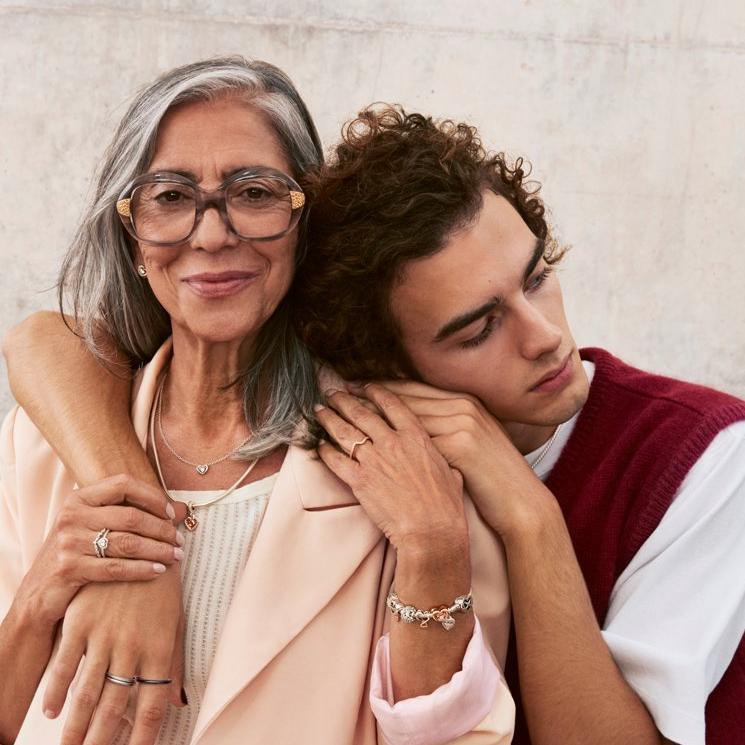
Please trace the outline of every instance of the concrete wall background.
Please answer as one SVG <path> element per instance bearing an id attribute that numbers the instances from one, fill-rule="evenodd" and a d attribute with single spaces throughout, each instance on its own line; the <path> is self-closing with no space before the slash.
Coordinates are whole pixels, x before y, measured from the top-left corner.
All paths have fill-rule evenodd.
<path id="1" fill-rule="evenodd" d="M 604 345 L 638 365 L 699 381 L 745 396 L 745 262 L 741 242 L 745 229 L 745 26 L 745 4 L 737 0 L 626 0 L 539 2 L 532 0 L 472 0 L 468 3 L 380 0 L 145 0 L 0 2 L 0 334 L 34 309 L 53 306 L 54 294 L 48 291 L 84 203 L 94 169 L 131 92 L 167 68 L 207 56 L 234 52 L 271 61 L 290 73 L 308 103 L 327 147 L 335 141 L 341 122 L 372 100 L 392 101 L 436 115 L 466 119 L 478 125 L 489 146 L 531 159 L 562 237 L 574 247 L 561 272 L 568 309 L 579 343 Z M 0 384 L 0 414 L 12 404 L 4 372 Z"/>

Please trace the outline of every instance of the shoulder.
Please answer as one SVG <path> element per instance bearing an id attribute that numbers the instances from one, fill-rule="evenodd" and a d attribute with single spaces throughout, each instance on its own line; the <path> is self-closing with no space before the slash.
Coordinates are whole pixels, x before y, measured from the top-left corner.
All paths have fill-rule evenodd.
<path id="1" fill-rule="evenodd" d="M 638 369 L 626 363 L 604 350 L 595 348 L 581 349 L 582 358 L 593 362 L 596 368 L 590 396 L 603 401 L 604 407 L 611 407 L 635 417 L 642 417 L 646 414 L 656 420 L 676 421 L 691 427 L 707 420 L 716 422 L 719 429 L 729 426 L 733 422 L 745 420 L 745 401 L 726 393 L 701 385 Z"/>

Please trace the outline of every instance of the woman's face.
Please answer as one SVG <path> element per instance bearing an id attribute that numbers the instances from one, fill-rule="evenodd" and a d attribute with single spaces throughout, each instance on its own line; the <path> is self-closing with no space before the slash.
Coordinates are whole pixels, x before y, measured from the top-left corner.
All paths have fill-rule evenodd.
<path id="1" fill-rule="evenodd" d="M 297 229 L 280 238 L 268 241 L 255 241 L 240 238 L 231 232 L 215 207 L 205 210 L 192 236 L 183 243 L 173 246 L 157 246 L 138 241 L 134 263 L 146 265 L 148 281 L 155 295 L 170 316 L 175 333 L 182 331 L 202 342 L 217 343 L 251 340 L 273 312 L 288 290 L 293 274 Z M 250 168 L 265 167 L 290 175 L 290 166 L 274 131 L 260 111 L 235 98 L 226 98 L 213 102 L 194 102 L 175 107 L 162 119 L 156 140 L 155 153 L 147 173 L 170 172 L 187 176 L 206 191 L 216 190 L 231 174 Z"/>

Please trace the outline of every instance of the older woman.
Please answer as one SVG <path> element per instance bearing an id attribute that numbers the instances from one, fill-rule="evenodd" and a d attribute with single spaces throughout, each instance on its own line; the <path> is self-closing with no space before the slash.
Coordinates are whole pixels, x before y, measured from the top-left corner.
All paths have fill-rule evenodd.
<path id="1" fill-rule="evenodd" d="M 511 739 L 512 701 L 487 653 L 471 609 L 471 587 L 490 646 L 501 659 L 506 645 L 508 608 L 501 547 L 462 494 L 462 481 L 435 449 L 422 427 L 396 396 L 374 388 L 367 392 L 379 409 L 372 413 L 329 378 L 324 409 L 312 358 L 291 331 L 285 297 L 303 252 L 303 174 L 321 161 L 320 145 L 305 107 L 286 76 L 269 65 L 232 58 L 199 63 L 171 71 L 138 95 L 113 138 L 92 205 L 65 260 L 61 285 L 71 298 L 77 326 L 91 352 L 103 357 L 100 338 L 112 338 L 122 356 L 145 366 L 136 379 L 131 412 L 133 428 L 95 411 L 116 412 L 126 383 L 79 353 L 75 364 L 81 381 L 93 381 L 76 400 L 82 410 L 71 417 L 70 430 L 28 402 L 39 432 L 20 410 L 5 423 L 2 446 L 8 520 L 2 526 L 22 568 L 43 548 L 43 527 L 74 487 L 122 470 L 151 481 L 151 466 L 177 506 L 185 527 L 181 581 L 174 569 L 139 587 L 88 586 L 71 601 L 43 703 L 40 689 L 15 743 L 145 743 L 349 743 L 458 741 L 500 743 Z M 322 460 L 345 470 L 351 491 L 310 450 L 316 413 L 338 446 L 319 445 Z M 181 707 L 166 707 L 166 691 L 181 680 L 177 639 L 182 587 L 185 616 L 183 688 L 175 686 Z M 334 412 L 361 417 L 377 436 L 363 437 Z M 68 686 L 77 673 L 76 690 L 60 719 Z M 415 623 L 395 623 L 375 650 L 393 615 Z M 30 473 L 36 473 L 35 496 L 27 493 Z M 132 446 L 136 436 L 148 457 Z M 53 454 L 42 432 L 68 467 Z"/>

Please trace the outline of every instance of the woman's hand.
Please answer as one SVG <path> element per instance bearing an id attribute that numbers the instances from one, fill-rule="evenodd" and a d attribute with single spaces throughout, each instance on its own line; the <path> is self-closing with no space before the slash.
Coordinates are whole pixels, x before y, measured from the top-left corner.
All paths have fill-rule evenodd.
<path id="1" fill-rule="evenodd" d="M 510 440 L 500 422 L 489 413 L 478 399 L 469 395 L 445 391 L 419 382 L 401 381 L 387 381 L 379 385 L 397 396 L 415 417 L 431 438 L 432 443 L 452 467 L 458 470 L 464 478 L 466 489 L 486 521 L 496 532 L 505 537 L 517 526 L 530 520 L 534 508 L 553 499 Z M 350 386 L 351 390 L 363 396 L 370 387 Z"/>
<path id="2" fill-rule="evenodd" d="M 128 476 L 116 476 L 75 491 L 65 499 L 37 556 L 18 589 L 14 604 L 26 610 L 25 615 L 34 619 L 39 626 L 52 628 L 65 614 L 71 601 L 83 585 L 92 582 L 152 580 L 165 572 L 166 567 L 183 557 L 180 546 L 183 542 L 171 520 L 175 512 L 162 491 Z M 97 555 L 93 541 L 104 527 L 109 530 L 104 559 Z"/>
<path id="3" fill-rule="evenodd" d="M 180 705 L 181 673 L 173 667 L 180 664 L 181 654 L 173 655 L 182 614 L 180 576 L 174 564 L 182 558 L 182 540 L 171 520 L 176 512 L 161 490 L 126 475 L 112 477 L 74 492 L 64 503 L 37 562 L 48 570 L 44 574 L 58 579 L 46 614 L 51 618 L 64 617 L 61 641 L 51 670 L 43 704 L 46 716 L 57 717 L 84 656 L 84 660 L 61 740 L 67 744 L 110 742 L 125 712 L 131 689 L 104 681 L 106 672 L 123 677 L 174 678 L 179 692 L 174 702 Z M 147 693 L 140 696 L 135 729 L 130 743 L 155 741 L 171 685 L 146 685 Z M 97 558 L 92 540 L 103 527 L 110 529 L 106 559 Z M 134 580 L 153 580 L 130 584 Z"/>
<path id="4" fill-rule="evenodd" d="M 318 450 L 321 459 L 339 478 L 349 485 L 362 506 L 398 552 L 425 552 L 444 544 L 467 544 L 467 529 L 462 498 L 462 479 L 433 445 L 428 434 L 414 415 L 395 394 L 375 384 L 365 387 L 366 397 L 377 406 L 380 413 L 371 410 L 350 394 L 340 391 L 329 391 L 327 397 L 328 407 L 318 407 L 316 413 L 318 420 L 337 444 L 339 449 L 327 442 L 321 444 Z"/>
<path id="5" fill-rule="evenodd" d="M 92 584 L 83 588 L 73 600 L 63 622 L 62 637 L 44 696 L 43 707 L 48 716 L 56 716 L 63 706 L 68 690 L 83 657 L 84 661 L 76 682 L 62 738 L 64 745 L 85 745 L 111 742 L 127 710 L 131 692 L 136 691 L 137 701 L 134 723 L 128 745 L 151 745 L 155 743 L 168 702 L 180 707 L 187 703 L 182 698 L 183 633 L 182 592 L 179 572 L 172 566 L 167 572 L 152 582 L 134 584 Z M 130 678 L 136 675 L 150 679 L 172 679 L 172 685 L 139 684 L 134 689 L 107 682 L 105 676 L 107 672 L 122 677 Z"/>
<path id="6" fill-rule="evenodd" d="M 471 574 L 468 528 L 465 517 L 462 477 L 435 448 L 427 432 L 398 396 L 378 385 L 366 386 L 364 393 L 375 406 L 375 411 L 350 394 L 337 391 L 327 394 L 329 406 L 317 410 L 318 420 L 343 452 L 326 442 L 319 447 L 320 457 L 335 474 L 349 485 L 367 514 L 385 534 L 396 551 L 395 589 L 402 601 L 421 609 L 440 608 L 470 590 Z M 437 624 L 425 629 L 416 624 L 393 623 L 390 630 L 391 675 L 395 700 L 428 694 L 449 680 L 462 665 L 463 655 L 473 630 L 473 614 L 458 617 L 456 625 L 448 632 Z"/>

